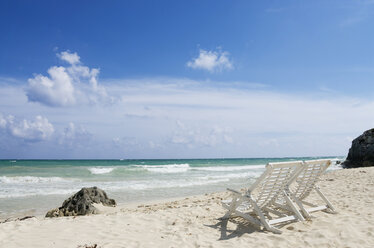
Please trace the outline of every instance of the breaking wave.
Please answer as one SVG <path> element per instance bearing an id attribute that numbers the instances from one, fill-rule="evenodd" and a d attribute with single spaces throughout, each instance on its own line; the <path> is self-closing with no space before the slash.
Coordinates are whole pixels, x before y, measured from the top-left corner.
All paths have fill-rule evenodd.
<path id="1" fill-rule="evenodd" d="M 62 182 L 70 182 L 71 180 L 66 179 L 59 177 L 45 177 L 25 176 L 14 176 L 16 177 L 1 176 L 0 179 L 0 184 L 41 184 L 45 183 Z"/>
<path id="2" fill-rule="evenodd" d="M 91 173 L 92 174 L 98 175 L 99 174 L 106 174 L 110 173 L 115 169 L 117 168 L 111 167 L 94 167 L 92 168 L 88 168 L 88 169 Z"/>
<path id="3" fill-rule="evenodd" d="M 191 168 L 189 164 L 168 164 L 164 165 L 144 165 L 138 166 L 150 172 L 161 173 L 181 173 L 186 172 Z"/>

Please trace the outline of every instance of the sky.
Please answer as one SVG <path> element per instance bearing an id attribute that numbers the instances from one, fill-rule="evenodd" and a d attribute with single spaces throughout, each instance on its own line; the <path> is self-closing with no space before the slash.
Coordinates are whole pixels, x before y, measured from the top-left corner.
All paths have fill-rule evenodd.
<path id="1" fill-rule="evenodd" d="M 284 157 L 305 156 L 346 156 L 353 139 L 374 126 L 374 0 L 310 1 L 208 1 L 129 1 L 34 1 L 2 0 L 0 7 L 0 159 L 123 159 Z"/>

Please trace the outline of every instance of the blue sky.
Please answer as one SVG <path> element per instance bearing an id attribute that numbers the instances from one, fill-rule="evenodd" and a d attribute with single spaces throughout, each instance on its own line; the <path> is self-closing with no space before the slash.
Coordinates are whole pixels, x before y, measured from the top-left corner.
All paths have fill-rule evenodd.
<path id="1" fill-rule="evenodd" d="M 374 54 L 373 45 L 374 1 L 109 1 L 0 1 L 0 138 L 0 158 L 190 158 L 213 157 L 259 157 L 337 155 L 345 155 L 352 139 L 374 125 L 374 115 L 370 115 L 374 106 Z"/>

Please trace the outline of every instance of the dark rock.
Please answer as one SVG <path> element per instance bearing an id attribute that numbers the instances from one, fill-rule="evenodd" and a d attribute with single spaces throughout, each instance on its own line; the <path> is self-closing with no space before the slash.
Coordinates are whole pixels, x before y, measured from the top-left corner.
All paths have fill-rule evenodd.
<path id="1" fill-rule="evenodd" d="M 365 167 L 374 166 L 374 128 L 364 132 L 364 133 L 352 141 L 352 145 L 350 149 L 346 160 L 342 164 L 344 169 L 345 168 L 350 168 Z"/>
<path id="2" fill-rule="evenodd" d="M 62 212 L 60 216 L 60 213 L 59 208 L 54 208 L 56 209 L 53 209 L 47 212 L 46 217 L 57 217 L 64 216 Z"/>
<path id="3" fill-rule="evenodd" d="M 116 203 L 114 199 L 109 199 L 104 191 L 96 187 L 90 188 L 83 188 L 78 192 L 64 201 L 61 207 L 51 210 L 47 212 L 46 217 L 74 216 L 81 215 L 97 214 L 98 210 L 93 206 L 93 203 L 101 203 L 106 206 L 110 206 L 115 207 Z"/>

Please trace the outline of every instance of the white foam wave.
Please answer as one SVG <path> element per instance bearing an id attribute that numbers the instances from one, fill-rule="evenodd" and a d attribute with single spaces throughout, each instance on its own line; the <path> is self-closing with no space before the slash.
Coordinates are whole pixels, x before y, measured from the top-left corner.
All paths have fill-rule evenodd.
<path id="1" fill-rule="evenodd" d="M 190 165 L 188 164 L 168 164 L 164 165 L 139 165 L 137 166 L 143 168 L 146 170 L 150 172 L 159 173 L 181 173 L 186 172 L 190 169 Z"/>
<path id="2" fill-rule="evenodd" d="M 79 188 L 73 189 L 74 188 L 68 189 L 55 189 L 51 188 L 53 189 L 45 189 L 25 190 L 20 190 L 12 192 L 1 192 L 0 190 L 0 199 L 3 198 L 12 198 L 25 197 L 47 195 L 69 195 L 75 193 L 79 190 Z"/>
<path id="3" fill-rule="evenodd" d="M 167 181 L 165 180 L 154 180 L 150 181 L 142 180 L 129 182 L 127 181 L 95 182 L 96 186 L 106 191 L 114 191 L 119 192 L 123 191 L 144 190 L 152 190 L 172 188 L 179 188 L 190 187 L 228 182 L 230 178 L 212 178 L 208 180 L 201 178 L 195 178 L 194 180 L 190 179 L 176 179 Z M 0 187 L 0 198 L 8 198 L 27 197 L 47 195 L 67 195 L 75 193 L 83 187 L 92 187 L 92 182 L 87 182 L 77 181 L 77 183 L 72 184 L 71 182 L 40 184 L 33 187 L 25 187 L 24 185 L 14 184 L 3 185 L 7 187 Z"/>
<path id="4" fill-rule="evenodd" d="M 150 190 L 168 188 L 179 188 L 206 185 L 218 183 L 227 182 L 230 180 L 227 178 L 223 178 L 221 179 L 209 180 L 205 180 L 183 181 L 179 180 L 163 181 L 155 181 L 147 183 L 148 182 L 135 182 L 126 185 L 122 184 L 103 185 L 101 186 L 107 190 L 119 191 L 126 190 Z"/>
<path id="5" fill-rule="evenodd" d="M 210 175 L 199 177 L 199 179 L 207 180 L 216 179 L 227 179 L 244 178 L 255 178 L 259 177 L 262 173 L 263 172 L 248 172 L 244 173 L 233 173 L 221 175 Z"/>
<path id="6" fill-rule="evenodd" d="M 187 172 L 188 170 L 188 168 L 148 168 L 147 171 L 158 173 L 180 173 Z"/>
<path id="7" fill-rule="evenodd" d="M 195 167 L 191 168 L 194 170 L 207 171 L 213 171 L 220 172 L 231 171 L 250 170 L 254 170 L 265 169 L 265 165 L 248 165 L 244 166 L 226 166 L 208 167 Z"/>
<path id="8" fill-rule="evenodd" d="M 3 184 L 38 184 L 42 183 L 61 182 L 69 182 L 71 181 L 60 177 L 45 177 L 25 176 L 14 176 L 16 177 L 1 176 L 0 179 L 0 183 Z"/>
<path id="9" fill-rule="evenodd" d="M 89 171 L 93 174 L 107 174 L 112 172 L 115 168 L 113 167 L 95 167 L 91 168 L 88 168 Z"/>

